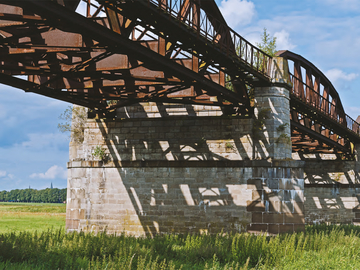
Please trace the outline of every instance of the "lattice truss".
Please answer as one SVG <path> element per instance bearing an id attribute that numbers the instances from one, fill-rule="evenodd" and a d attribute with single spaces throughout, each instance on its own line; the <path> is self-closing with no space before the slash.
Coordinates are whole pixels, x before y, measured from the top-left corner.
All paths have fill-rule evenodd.
<path id="1" fill-rule="evenodd" d="M 293 53 L 288 51 L 279 51 L 278 55 L 287 59 L 291 72 L 291 77 L 293 85 L 290 102 L 291 108 L 291 114 L 292 146 L 294 152 L 311 153 L 328 153 L 339 154 L 344 158 L 352 158 L 354 153 L 354 144 L 360 143 L 359 136 L 360 132 L 359 123 L 346 114 L 341 102 L 339 95 L 332 84 L 322 72 L 311 63 L 299 55 Z"/>
<path id="2" fill-rule="evenodd" d="M 8 0 L 0 0 L 0 45 L 1 67 L 0 82 L 25 90 L 88 107 L 100 111 L 110 111 L 118 107 L 144 101 L 190 103 L 230 107 L 230 112 L 249 113 L 248 87 L 257 83 L 267 83 L 267 70 L 270 58 L 228 28 L 214 1 L 186 0 L 159 0 L 118 1 L 70 0 L 42 1 L 34 0 L 23 1 Z M 27 80 L 15 75 L 28 75 Z M 230 90 L 225 85 L 231 84 Z"/>

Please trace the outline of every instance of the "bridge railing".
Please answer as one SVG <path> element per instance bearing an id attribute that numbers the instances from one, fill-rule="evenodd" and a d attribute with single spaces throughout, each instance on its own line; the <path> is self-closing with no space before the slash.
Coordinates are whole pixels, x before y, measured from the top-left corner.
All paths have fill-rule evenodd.
<path id="1" fill-rule="evenodd" d="M 209 41 L 208 45 L 212 45 L 229 56 L 241 61 L 251 68 L 253 70 L 269 78 L 271 62 L 272 57 L 253 45 L 230 28 L 225 24 L 201 10 L 199 4 L 191 0 L 143 0 L 156 6 L 184 24 L 190 29 L 192 29 L 197 35 L 202 37 Z M 185 8 L 190 2 L 197 6 L 198 11 L 190 12 Z"/>
<path id="2" fill-rule="evenodd" d="M 339 114 L 336 105 L 328 99 L 323 97 L 320 93 L 316 91 L 310 86 L 305 83 L 300 79 L 296 77 L 292 74 L 290 74 L 292 82 L 294 86 L 292 89 L 292 94 L 302 101 L 310 105 L 326 115 L 332 119 L 336 121 L 351 131 L 355 133 L 360 137 L 360 124 L 355 121 L 355 120 L 345 113 Z"/>

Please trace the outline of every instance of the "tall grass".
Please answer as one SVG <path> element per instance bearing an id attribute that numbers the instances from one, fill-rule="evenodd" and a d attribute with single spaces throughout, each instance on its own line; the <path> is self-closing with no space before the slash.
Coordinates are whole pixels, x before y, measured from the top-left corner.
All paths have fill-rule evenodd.
<path id="1" fill-rule="evenodd" d="M 165 235 L 152 238 L 136 238 L 123 235 L 115 236 L 104 233 L 96 235 L 81 233 L 66 233 L 62 230 L 49 230 L 41 233 L 29 232 L 0 234 L 0 269 L 164 269 L 306 269 L 360 269 L 360 242 L 359 233 L 360 229 L 354 226 L 308 226 L 305 233 L 277 235 L 279 236 L 252 235 L 245 233 L 232 235 L 224 234 L 214 236 L 204 235 Z"/>

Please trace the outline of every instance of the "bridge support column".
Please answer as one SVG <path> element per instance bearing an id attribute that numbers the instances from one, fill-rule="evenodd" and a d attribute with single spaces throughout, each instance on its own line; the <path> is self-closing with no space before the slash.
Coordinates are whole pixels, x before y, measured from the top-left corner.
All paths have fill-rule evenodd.
<path id="1" fill-rule="evenodd" d="M 253 125 L 254 155 L 254 159 L 265 159 L 269 158 L 274 159 L 292 159 L 291 131 L 290 126 L 290 92 L 292 87 L 287 60 L 281 57 L 274 57 L 272 61 L 270 74 L 271 78 L 271 85 L 264 87 L 256 87 L 254 92 L 255 110 L 255 117 Z"/>
<path id="2" fill-rule="evenodd" d="M 282 86 L 259 87 L 255 88 L 255 118 L 253 126 L 254 152 L 254 159 L 262 159 L 266 158 L 279 159 L 291 159 L 292 150 L 290 124 L 290 92 L 286 87 L 286 85 Z"/>
<path id="3" fill-rule="evenodd" d="M 304 230 L 305 223 L 304 214 L 304 174 L 303 170 L 304 162 L 292 160 L 292 151 L 290 121 L 290 93 L 291 85 L 288 70 L 287 63 L 284 59 L 279 57 L 274 59 L 272 85 L 264 87 L 256 87 L 254 92 L 255 110 L 254 108 L 255 116 L 253 122 L 252 135 L 254 151 L 253 152 L 253 159 L 262 159 L 256 162 L 260 163 L 267 159 L 270 165 L 269 167 L 253 168 L 253 173 L 252 178 L 248 180 L 248 189 L 252 189 L 252 201 L 248 202 L 247 210 L 252 214 L 252 224 L 247 227 L 249 232 L 266 232 L 270 234 L 275 234 L 283 232 L 290 232 Z"/>
<path id="4" fill-rule="evenodd" d="M 355 158 L 358 164 L 360 163 L 360 144 L 356 144 L 354 148 L 355 148 Z"/>

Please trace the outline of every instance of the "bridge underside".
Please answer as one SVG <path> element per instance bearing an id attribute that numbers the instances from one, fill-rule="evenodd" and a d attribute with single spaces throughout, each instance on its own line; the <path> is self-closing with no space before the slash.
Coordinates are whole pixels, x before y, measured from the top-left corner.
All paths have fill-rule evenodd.
<path id="1" fill-rule="evenodd" d="M 66 7 L 50 1 L 0 1 L 6 4 L 1 6 L 2 66 L 1 82 L 18 88 L 92 108 L 100 112 L 110 111 L 116 108 L 144 101 L 187 103 L 210 105 L 229 106 L 243 113 L 249 113 L 249 102 L 247 85 L 252 84 L 261 76 L 261 82 L 266 82 L 264 72 L 254 71 L 252 66 L 243 61 L 233 61 L 229 55 L 229 50 L 235 51 L 235 44 L 229 44 L 237 39 L 228 41 L 227 52 L 220 50 L 225 38 L 231 34 L 223 27 L 224 20 L 213 2 L 206 3 L 206 10 L 200 10 L 200 6 L 186 0 L 179 6 L 172 7 L 175 15 L 169 17 L 166 12 L 155 6 L 144 1 L 117 3 L 88 1 L 86 17 L 73 12 L 78 4 L 72 0 Z M 206 44 L 204 37 L 200 35 L 200 24 L 208 24 L 214 32 L 212 45 Z M 254 48 L 247 49 L 245 41 L 243 47 L 250 59 L 254 62 Z M 14 77 L 14 75 L 28 75 L 28 81 Z M 231 84 L 232 91 L 226 88 L 226 84 Z"/>
<path id="2" fill-rule="evenodd" d="M 228 27 L 215 2 L 202 0 L 152 0 L 132 1 L 72 0 L 42 1 L 34 0 L 20 1 L 0 0 L 0 82 L 24 90 L 90 108 L 101 117 L 113 117 L 116 109 L 141 102 L 175 103 L 219 106 L 225 115 L 253 115 L 252 93 L 254 88 L 274 85 L 274 60 L 244 39 Z M 292 85 L 290 105 L 292 152 L 309 153 L 332 153 L 351 160 L 354 156 L 354 145 L 360 142 L 359 124 L 346 115 L 337 92 L 325 76 L 312 64 L 298 55 L 288 52 L 279 52 L 278 55 L 293 63 L 291 78 Z"/>

